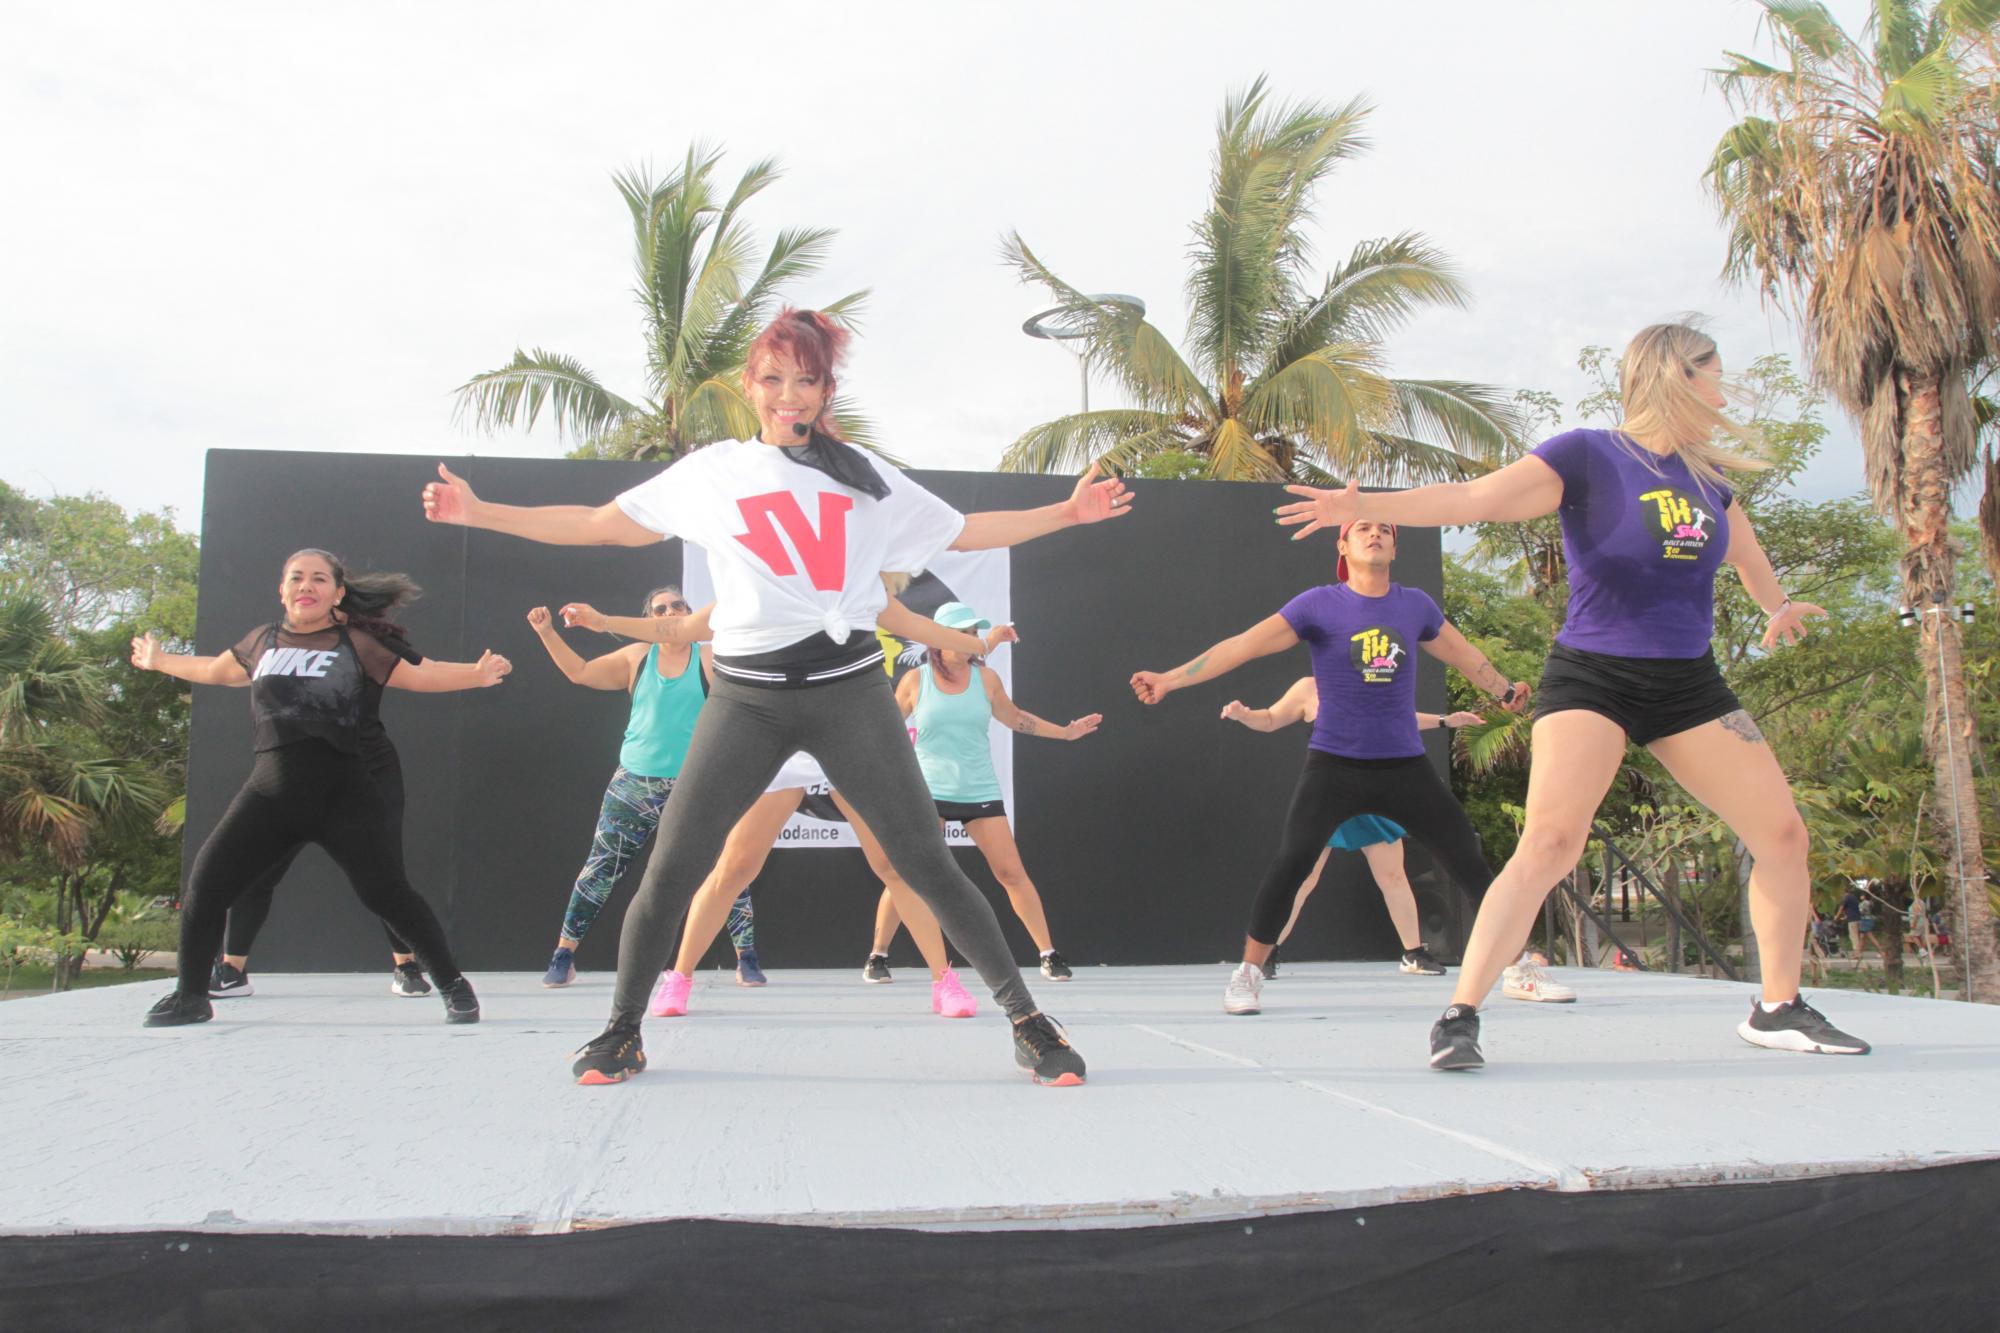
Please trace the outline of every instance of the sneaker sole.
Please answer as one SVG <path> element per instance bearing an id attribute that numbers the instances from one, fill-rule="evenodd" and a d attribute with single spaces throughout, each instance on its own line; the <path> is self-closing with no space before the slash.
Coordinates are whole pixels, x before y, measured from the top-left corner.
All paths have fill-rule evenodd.
<path id="1" fill-rule="evenodd" d="M 177 1017 L 166 1019 L 156 1019 L 150 1016 L 145 1020 L 144 1026 L 150 1028 L 162 1028 L 194 1025 L 212 1020 L 212 1015 L 195 1017 Z"/>
<path id="2" fill-rule="evenodd" d="M 222 991 L 210 990 L 208 994 L 211 1000 L 240 998 L 254 995 L 254 988 L 247 983 L 242 986 Z"/>
<path id="3" fill-rule="evenodd" d="M 1399 971 L 1406 975 L 1439 976 L 1447 975 L 1444 969 L 1433 971 L 1418 967 L 1407 965 L 1399 965 Z"/>
<path id="4" fill-rule="evenodd" d="M 390 988 L 390 993 L 396 997 L 407 998 L 420 998 L 434 994 L 434 988 L 428 987 L 422 990 L 405 989 L 392 982 Z"/>
<path id="5" fill-rule="evenodd" d="M 1241 1007 L 1225 1005 L 1224 1013 L 1233 1016 L 1249 1016 L 1261 1014 L 1261 1006 Z"/>
<path id="6" fill-rule="evenodd" d="M 1814 1053 L 1836 1055 L 1864 1055 L 1870 1053 L 1871 1048 L 1864 1044 L 1859 1046 L 1834 1046 L 1816 1042 L 1802 1033 L 1795 1031 L 1764 1032 L 1754 1028 L 1746 1021 L 1738 1026 L 1738 1035 L 1748 1043 L 1762 1048 L 1797 1053 Z"/>
<path id="7" fill-rule="evenodd" d="M 934 1008 L 933 1012 L 935 1016 L 947 1019 L 963 1019 L 976 1017 L 976 1010 L 965 1012 L 954 1012 L 948 1013 Z"/>
<path id="8" fill-rule="evenodd" d="M 864 975 L 863 980 L 865 984 L 875 985 L 876 984 L 891 984 L 893 981 L 893 977 L 889 977 L 875 978 Z"/>
<path id="9" fill-rule="evenodd" d="M 761 988 L 769 983 L 765 980 L 758 980 L 754 981 L 746 980 L 739 976 L 736 981 L 736 984 L 745 988 Z"/>
<path id="10" fill-rule="evenodd" d="M 636 1074 L 644 1070 L 636 1069 L 607 1074 L 596 1070 L 590 1070 L 576 1077 L 576 1084 L 584 1086 L 606 1086 L 618 1084 L 628 1080 Z"/>
<path id="11" fill-rule="evenodd" d="M 648 1007 L 648 1016 L 658 1018 L 675 1018 L 685 1016 L 687 1011 L 685 1008 L 677 1009 L 665 1009 Z"/>
<path id="12" fill-rule="evenodd" d="M 553 982 L 545 979 L 542 983 L 544 988 L 553 989 L 566 987 L 572 984 L 574 980 L 574 974 L 569 979 Z"/>
<path id="13" fill-rule="evenodd" d="M 1576 999 L 1575 995 L 1561 996 L 1546 995 L 1533 991 L 1519 990 L 1503 986 L 1503 998 L 1526 1002 L 1545 1003 L 1574 1003 Z"/>
<path id="14" fill-rule="evenodd" d="M 1433 1054 L 1429 1062 L 1432 1069 L 1446 1072 L 1471 1070 L 1482 1068 L 1485 1062 L 1482 1054 L 1475 1052 L 1467 1052 L 1456 1050 L 1447 1050 Z"/>
<path id="15" fill-rule="evenodd" d="M 482 1017 L 477 1009 L 469 1013 L 447 1011 L 446 1020 L 448 1024 L 459 1025 L 465 1025 L 478 1023 Z"/>
<path id="16" fill-rule="evenodd" d="M 1071 1072 L 1066 1072 L 1052 1079 L 1046 1079 L 1031 1073 L 1031 1078 L 1038 1086 L 1053 1087 L 1065 1087 L 1080 1086 L 1084 1084 L 1085 1079 L 1083 1075 Z"/>

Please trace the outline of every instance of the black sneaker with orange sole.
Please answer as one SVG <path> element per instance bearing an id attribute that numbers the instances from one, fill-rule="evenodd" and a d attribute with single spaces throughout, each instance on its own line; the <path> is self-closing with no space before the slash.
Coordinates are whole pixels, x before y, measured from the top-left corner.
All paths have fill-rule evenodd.
<path id="1" fill-rule="evenodd" d="M 584 1085 L 605 1085 L 623 1082 L 645 1069 L 647 1064 L 638 1024 L 614 1022 L 577 1052 L 572 1068 L 577 1083 Z"/>
<path id="2" fill-rule="evenodd" d="M 1085 1082 L 1085 1061 L 1067 1041 L 1060 1024 L 1038 1011 L 1015 1021 L 1013 1025 L 1016 1063 L 1039 1084 L 1055 1086 L 1076 1086 Z"/>

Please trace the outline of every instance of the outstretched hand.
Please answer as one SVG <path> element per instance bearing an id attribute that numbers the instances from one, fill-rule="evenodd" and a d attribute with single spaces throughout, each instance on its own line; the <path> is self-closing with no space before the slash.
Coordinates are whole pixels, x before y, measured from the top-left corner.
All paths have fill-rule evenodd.
<path id="1" fill-rule="evenodd" d="M 1097 730 L 1102 721 L 1102 715 L 1093 713 L 1076 719 L 1063 728 L 1062 739 L 1073 741 L 1090 734 Z"/>
<path id="2" fill-rule="evenodd" d="M 1460 710 L 1447 715 L 1444 719 L 1445 725 L 1454 729 L 1480 725 L 1484 723 L 1485 719 L 1480 713 L 1467 710 Z"/>
<path id="3" fill-rule="evenodd" d="M 579 602 L 566 604 L 560 610 L 560 615 L 565 626 L 574 628 L 578 627 L 598 632 L 607 632 L 607 621 L 604 615 L 588 604 Z"/>
<path id="4" fill-rule="evenodd" d="M 162 651 L 152 634 L 149 632 L 131 640 L 131 665 L 138 669 L 151 671 L 158 669 L 157 663 Z"/>
<path id="5" fill-rule="evenodd" d="M 553 622 L 551 614 L 548 608 L 538 606 L 530 610 L 526 616 L 527 621 L 537 633 L 551 631 L 553 627 Z"/>
<path id="6" fill-rule="evenodd" d="M 475 665 L 475 674 L 480 687 L 489 687 L 499 684 L 511 671 L 511 661 L 488 650 L 483 652 Z"/>
<path id="7" fill-rule="evenodd" d="M 1336 530 L 1357 517 L 1360 494 L 1358 484 L 1351 482 L 1343 489 L 1324 489 L 1301 485 L 1288 485 L 1284 488 L 1287 493 L 1306 498 L 1276 508 L 1277 522 L 1283 526 L 1304 526 L 1292 536 L 1292 540 L 1299 540 L 1321 529 L 1330 528 Z"/>
<path id="8" fill-rule="evenodd" d="M 1004 643 L 1019 643 L 1020 636 L 1012 624 L 995 625 L 989 632 L 984 641 L 986 653 L 990 653 Z"/>
<path id="9" fill-rule="evenodd" d="M 1782 644 L 1787 645 L 1803 640 L 1809 631 L 1805 623 L 1808 618 L 1825 618 L 1828 613 L 1820 606 L 1806 602 L 1791 601 L 1771 618 L 1762 637 L 1761 644 L 1767 651 Z"/>
<path id="10" fill-rule="evenodd" d="M 1173 688 L 1166 674 L 1142 671 L 1136 673 L 1131 677 L 1130 682 L 1136 696 L 1142 704 L 1153 705 L 1162 701 Z"/>
<path id="11" fill-rule="evenodd" d="M 1071 518 L 1077 524 L 1089 524 L 1128 514 L 1133 496 L 1121 478 L 1099 479 L 1100 465 L 1094 462 L 1080 478 L 1068 502 Z"/>
<path id="12" fill-rule="evenodd" d="M 423 502 L 426 518 L 431 522 L 464 525 L 470 521 L 471 507 L 477 503 L 478 498 L 468 483 L 440 463 L 437 468 L 441 481 L 428 483 L 423 490 Z"/>
<path id="13" fill-rule="evenodd" d="M 1239 700 L 1232 700 L 1223 706 L 1220 716 L 1224 720 L 1241 722 L 1248 717 L 1252 710 Z"/>

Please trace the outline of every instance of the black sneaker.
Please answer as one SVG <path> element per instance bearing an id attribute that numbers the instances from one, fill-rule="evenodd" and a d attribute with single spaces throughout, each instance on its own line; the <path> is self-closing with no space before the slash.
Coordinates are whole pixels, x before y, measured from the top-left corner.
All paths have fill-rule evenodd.
<path id="1" fill-rule="evenodd" d="M 1058 951 L 1052 950 L 1041 958 L 1040 965 L 1041 974 L 1046 978 L 1055 981 L 1069 981 L 1073 975 L 1070 967 Z"/>
<path id="2" fill-rule="evenodd" d="M 1085 1064 L 1082 1058 L 1068 1043 L 1059 1024 L 1039 1011 L 1014 1021 L 1013 1027 L 1016 1061 L 1037 1083 L 1058 1086 L 1073 1086 L 1083 1084 L 1085 1077 Z"/>
<path id="3" fill-rule="evenodd" d="M 865 963 L 863 973 L 863 980 L 870 984 L 878 984 L 889 983 L 893 981 L 886 954 L 870 954 Z"/>
<path id="4" fill-rule="evenodd" d="M 613 1022 L 597 1037 L 577 1051 L 572 1068 L 577 1083 L 585 1085 L 603 1085 L 623 1082 L 647 1066 L 638 1024 Z"/>
<path id="5" fill-rule="evenodd" d="M 475 1023 L 480 1021 L 480 1006 L 469 979 L 462 976 L 455 981 L 441 985 L 439 989 L 445 1008 L 448 1023 L 459 1024 Z"/>
<path id="6" fill-rule="evenodd" d="M 413 960 L 408 962 L 396 964 L 392 972 L 391 993 L 403 997 L 420 997 L 431 993 L 432 987 L 424 975 L 421 966 Z"/>
<path id="7" fill-rule="evenodd" d="M 148 1027 L 180 1026 L 210 1021 L 213 1016 L 213 1007 L 208 997 L 201 995 L 185 997 L 176 991 L 164 997 L 150 1008 L 144 1020 L 144 1025 Z"/>
<path id="8" fill-rule="evenodd" d="M 1739 1035 L 1748 1043 L 1772 1049 L 1809 1053 L 1860 1055 L 1870 1053 L 1870 1044 L 1836 1028 L 1800 996 L 1768 1013 L 1753 999 L 1750 1015 L 1738 1028 Z"/>
<path id="9" fill-rule="evenodd" d="M 1462 1070 L 1479 1068 L 1485 1063 L 1478 1043 L 1480 1019 L 1474 1006 L 1453 1003 L 1432 1028 L 1430 1066 L 1439 1070 Z"/>
<path id="10" fill-rule="evenodd" d="M 208 989 L 209 996 L 216 999 L 242 997 L 254 995 L 254 989 L 246 973 L 219 958 L 214 965 Z"/>
<path id="11" fill-rule="evenodd" d="M 1265 981 L 1274 980 L 1279 974 L 1279 947 L 1274 946 L 1261 967 Z"/>
<path id="12" fill-rule="evenodd" d="M 1425 945 L 1421 945 L 1403 952 L 1399 966 L 1402 973 L 1430 976 L 1438 976 L 1445 975 L 1447 969 L 1432 956 Z"/>

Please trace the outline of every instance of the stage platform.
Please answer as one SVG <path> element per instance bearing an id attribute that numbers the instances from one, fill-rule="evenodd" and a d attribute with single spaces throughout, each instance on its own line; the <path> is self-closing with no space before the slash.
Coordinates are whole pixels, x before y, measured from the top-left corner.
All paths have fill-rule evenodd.
<path id="1" fill-rule="evenodd" d="M 1091 1064 L 1084 1088 L 1038 1088 L 1013 1067 L 1006 1023 L 988 1001 L 973 1021 L 935 1019 L 920 970 L 868 987 L 856 971 L 773 972 L 760 991 L 705 973 L 688 1017 L 647 1023 L 648 1072 L 620 1088 L 571 1084 L 567 1054 L 602 1026 L 610 974 L 548 992 L 533 975 L 477 974 L 485 1021 L 448 1028 L 437 1000 L 393 998 L 384 975 L 271 975 L 195 1029 L 142 1029 L 156 986 L 91 990 L 0 1005 L 0 1326 L 231 1327 L 333 1327 L 406 1313 L 433 1327 L 548 1327 L 551 1311 L 659 1309 L 756 1328 L 824 1302 L 791 1325 L 1081 1323 L 1083 1327 L 1401 1326 L 1488 1328 L 1518 1304 L 1522 1325 L 1690 1328 L 1812 1310 L 1895 1326 L 1917 1310 L 1942 1329 L 1986 1306 L 2000 1246 L 2000 1009 L 1825 991 L 1821 1007 L 1877 1047 L 1868 1058 L 1809 1057 L 1756 1050 L 1735 1037 L 1751 988 L 1683 977 L 1563 970 L 1579 1004 L 1488 1003 L 1485 1071 L 1447 1076 L 1426 1068 L 1426 1036 L 1451 979 L 1402 976 L 1391 964 L 1302 964 L 1266 986 L 1261 1016 L 1222 1013 L 1226 967 L 1080 968 L 1070 984 L 1030 980 Z"/>

